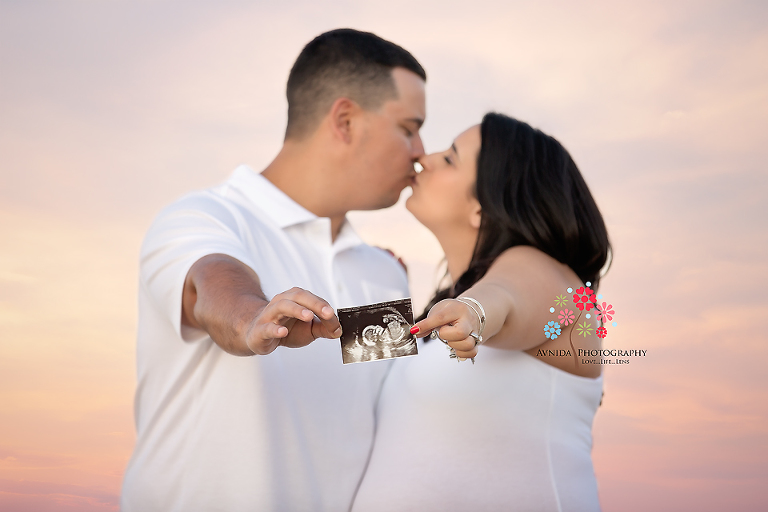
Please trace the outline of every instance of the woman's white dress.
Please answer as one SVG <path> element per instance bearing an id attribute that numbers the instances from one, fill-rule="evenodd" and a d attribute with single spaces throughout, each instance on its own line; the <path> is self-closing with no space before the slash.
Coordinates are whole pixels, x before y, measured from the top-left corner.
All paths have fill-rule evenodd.
<path id="1" fill-rule="evenodd" d="M 480 347 L 475 365 L 450 359 L 445 346 L 438 340 L 418 346 L 420 355 L 396 360 L 382 390 L 378 408 L 378 424 L 371 459 L 352 508 L 353 512 L 396 511 L 596 511 L 600 510 L 591 456 L 593 419 L 602 396 L 602 377 L 594 379 L 576 376 L 553 367 L 523 352 Z"/>

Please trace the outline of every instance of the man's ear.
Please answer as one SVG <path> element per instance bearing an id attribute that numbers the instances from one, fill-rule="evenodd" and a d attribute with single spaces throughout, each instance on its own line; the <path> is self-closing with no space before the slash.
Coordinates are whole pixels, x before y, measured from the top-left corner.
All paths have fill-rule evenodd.
<path id="1" fill-rule="evenodd" d="M 333 104 L 329 112 L 329 117 L 331 129 L 334 136 L 340 140 L 348 144 L 352 141 L 353 122 L 361 110 L 361 107 L 354 101 L 345 97 L 339 97 Z"/>
<path id="2" fill-rule="evenodd" d="M 480 228 L 482 216 L 480 204 L 478 202 L 470 215 L 470 224 L 473 228 L 478 229 Z"/>

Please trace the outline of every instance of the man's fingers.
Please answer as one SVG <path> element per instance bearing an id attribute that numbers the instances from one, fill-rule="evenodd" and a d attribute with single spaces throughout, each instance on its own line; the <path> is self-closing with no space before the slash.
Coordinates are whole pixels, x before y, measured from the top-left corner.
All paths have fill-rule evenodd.
<path id="1" fill-rule="evenodd" d="M 265 324 L 262 333 L 262 337 L 265 339 L 283 338 L 287 336 L 290 330 L 287 327 L 270 322 L 270 323 Z"/>
<path id="2" fill-rule="evenodd" d="M 340 326 L 338 319 L 333 309 L 327 301 L 307 291 L 300 288 L 294 288 L 282 294 L 284 297 L 309 310 L 322 321 L 324 326 L 330 332 L 336 331 Z M 308 321 L 306 318 L 299 318 L 303 320 Z"/>
<path id="3" fill-rule="evenodd" d="M 255 354 L 264 355 L 271 353 L 281 343 L 278 341 L 284 338 L 289 334 L 289 329 L 284 326 L 269 322 L 267 323 L 257 324 L 246 340 L 246 344 L 251 351 Z"/>
<path id="4" fill-rule="evenodd" d="M 335 329 L 331 330 L 319 319 L 315 318 L 312 323 L 311 328 L 312 335 L 315 339 L 320 338 L 327 338 L 332 339 L 339 338 L 342 333 L 342 329 L 340 325 Z"/>
<path id="5" fill-rule="evenodd" d="M 317 337 L 332 338 L 337 338 L 341 336 L 341 326 L 339 321 L 332 309 L 331 310 L 331 317 L 327 319 L 318 316 L 313 323 L 317 321 L 320 325 L 321 331 L 315 330 L 312 333 L 323 332 Z"/>
<path id="6" fill-rule="evenodd" d="M 301 305 L 310 310 L 322 320 L 326 320 L 330 319 L 334 316 L 334 311 L 327 301 L 301 288 L 293 288 L 279 295 Z"/>
<path id="7" fill-rule="evenodd" d="M 333 309 L 326 301 L 307 291 L 300 288 L 293 288 L 274 297 L 267 305 L 259 316 L 258 323 L 262 325 L 258 336 L 265 340 L 274 339 L 280 339 L 280 345 L 295 347 L 304 346 L 319 337 L 330 338 L 337 338 L 341 336 L 341 326 Z"/>
<path id="8" fill-rule="evenodd" d="M 315 312 L 305 304 L 286 298 L 274 300 L 265 308 L 265 321 L 282 322 L 288 318 L 294 318 L 301 321 L 310 322 L 318 315 L 323 322 L 333 331 L 340 326 L 332 308 L 326 305 L 321 305 Z M 329 317 L 329 319 L 323 320 L 322 316 Z M 300 300 L 302 297 L 295 297 Z"/>
<path id="9" fill-rule="evenodd" d="M 281 322 L 288 318 L 294 318 L 303 321 L 310 322 L 314 317 L 314 313 L 307 308 L 291 300 L 283 298 L 277 300 L 273 299 L 267 306 L 263 312 L 265 322 Z"/>

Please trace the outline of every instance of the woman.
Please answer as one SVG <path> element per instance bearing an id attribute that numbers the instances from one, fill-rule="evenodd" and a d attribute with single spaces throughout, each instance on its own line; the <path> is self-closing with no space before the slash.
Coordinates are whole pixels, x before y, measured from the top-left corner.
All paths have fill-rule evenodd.
<path id="1" fill-rule="evenodd" d="M 595 334 L 595 315 L 593 291 L 609 258 L 610 246 L 602 217 L 584 181 L 566 150 L 554 139 L 524 123 L 499 114 L 487 114 L 481 123 L 460 134 L 448 150 L 425 157 L 406 207 L 435 234 L 444 250 L 453 286 L 438 292 L 427 308 L 429 314 L 411 329 L 421 337 L 434 332 L 442 341 L 427 342 L 419 350 L 419 357 L 396 361 L 382 391 L 379 405 L 377 434 L 369 465 L 353 506 L 353 511 L 448 511 L 452 510 L 583 511 L 600 510 L 591 456 L 591 424 L 602 395 L 600 364 L 585 364 L 575 351 L 600 348 L 600 340 Z M 556 300 L 571 300 L 570 309 L 580 315 L 578 325 L 549 312 Z M 471 357 L 476 364 L 455 364 Z M 575 291 L 588 298 L 587 308 Z"/>

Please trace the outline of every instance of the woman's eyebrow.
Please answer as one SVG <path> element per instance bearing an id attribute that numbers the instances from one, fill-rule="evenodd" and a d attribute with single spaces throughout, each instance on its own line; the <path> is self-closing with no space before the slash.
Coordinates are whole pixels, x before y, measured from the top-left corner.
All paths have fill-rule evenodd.
<path id="1" fill-rule="evenodd" d="M 457 157 L 460 161 L 460 156 L 455 145 L 455 143 L 452 143 L 451 148 L 457 156 Z"/>

